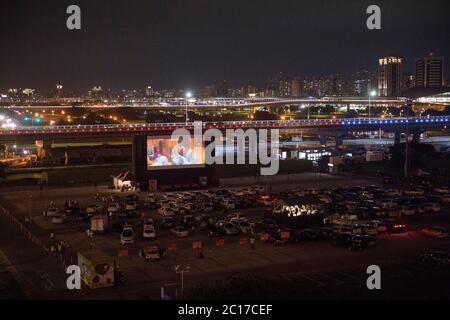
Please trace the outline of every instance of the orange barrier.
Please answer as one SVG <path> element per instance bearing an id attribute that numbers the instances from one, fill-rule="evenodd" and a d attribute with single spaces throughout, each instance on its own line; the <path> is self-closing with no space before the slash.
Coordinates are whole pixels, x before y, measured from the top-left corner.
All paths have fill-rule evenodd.
<path id="1" fill-rule="evenodd" d="M 200 241 L 194 241 L 192 244 L 192 248 L 195 249 L 201 249 L 202 247 L 202 242 Z"/>

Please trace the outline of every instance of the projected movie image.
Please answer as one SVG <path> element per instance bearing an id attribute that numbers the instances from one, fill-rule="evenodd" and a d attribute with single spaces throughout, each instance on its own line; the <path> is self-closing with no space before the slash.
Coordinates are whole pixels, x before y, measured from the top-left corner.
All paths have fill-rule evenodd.
<path id="1" fill-rule="evenodd" d="M 178 139 L 171 139 L 171 137 L 147 137 L 147 166 L 149 170 L 160 169 L 166 169 L 178 167 L 200 167 L 205 165 L 204 156 L 204 146 L 195 146 L 194 139 L 195 138 L 191 137 L 189 143 L 184 143 L 182 136 Z"/>

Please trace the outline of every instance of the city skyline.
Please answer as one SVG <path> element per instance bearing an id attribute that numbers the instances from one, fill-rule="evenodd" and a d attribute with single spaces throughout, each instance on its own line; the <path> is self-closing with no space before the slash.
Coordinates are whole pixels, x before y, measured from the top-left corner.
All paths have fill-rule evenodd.
<path id="1" fill-rule="evenodd" d="M 67 0 L 46 5 L 44 11 L 39 10 L 44 4 L 21 0 L 0 5 L 1 23 L 9 28 L 1 28 L 0 34 L 3 39 L 0 67 L 3 75 L 0 80 L 0 88 L 31 87 L 44 90 L 60 83 L 76 91 L 83 91 L 99 84 L 110 89 L 137 88 L 149 84 L 158 88 L 199 88 L 226 78 L 231 83 L 244 83 L 250 81 L 260 87 L 270 75 L 280 71 L 299 75 L 348 74 L 363 70 L 376 70 L 378 58 L 391 54 L 398 54 L 404 58 L 406 71 L 414 74 L 414 61 L 431 51 L 448 58 L 450 54 L 449 44 L 446 40 L 450 31 L 445 22 L 448 2 L 436 0 L 421 4 L 399 1 L 394 2 L 378 1 L 382 11 L 382 30 L 370 31 L 365 26 L 367 1 L 351 1 L 352 5 L 342 7 L 338 1 L 284 1 L 277 7 L 269 1 L 263 4 L 252 1 L 241 3 L 234 1 L 212 4 L 199 0 L 186 2 L 134 1 L 130 4 L 109 1 L 102 6 L 95 6 L 85 1 L 77 2 L 82 11 L 82 30 L 70 32 L 65 28 Z M 445 69 L 445 79 L 450 73 Z M 38 16 L 32 12 L 42 12 Z"/>

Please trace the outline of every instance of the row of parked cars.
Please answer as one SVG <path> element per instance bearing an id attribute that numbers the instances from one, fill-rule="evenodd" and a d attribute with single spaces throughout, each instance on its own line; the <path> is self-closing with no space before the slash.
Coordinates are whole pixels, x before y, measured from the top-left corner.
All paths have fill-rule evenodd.
<path id="1" fill-rule="evenodd" d="M 404 190 L 396 189 L 390 189 L 373 185 L 375 186 L 327 189 L 294 190 L 283 193 L 281 198 L 291 201 L 302 202 L 302 198 L 309 196 L 326 207 L 328 212 L 342 214 L 357 215 L 359 219 L 377 218 L 384 217 L 398 217 L 440 212 L 443 204 L 450 203 L 450 196 L 448 192 L 448 188 L 444 187 L 425 189 L 420 188 Z M 280 211 L 280 204 L 273 209 Z"/>
<path id="2" fill-rule="evenodd" d="M 235 188 L 212 190 L 197 192 L 167 192 L 159 196 L 153 193 L 148 194 L 145 201 L 146 205 L 149 209 L 157 209 L 159 213 L 162 217 L 189 214 L 195 214 L 208 213 L 215 210 L 231 210 L 243 208 L 253 207 L 261 204 L 258 200 L 264 189 L 258 185 L 253 187 L 234 189 Z"/>
<path id="3" fill-rule="evenodd" d="M 52 201 L 43 212 L 44 216 L 52 218 L 51 221 L 54 223 L 63 223 L 69 220 L 73 220 L 82 222 L 87 221 L 93 216 L 97 214 L 102 214 L 107 215 L 111 218 L 117 217 L 126 218 L 132 217 L 136 215 L 139 204 L 139 197 L 134 194 L 130 194 L 123 198 L 113 194 L 112 194 L 102 203 L 97 203 L 99 202 L 89 204 L 84 208 L 79 204 L 77 200 L 66 200 L 63 207 L 61 208 Z"/>

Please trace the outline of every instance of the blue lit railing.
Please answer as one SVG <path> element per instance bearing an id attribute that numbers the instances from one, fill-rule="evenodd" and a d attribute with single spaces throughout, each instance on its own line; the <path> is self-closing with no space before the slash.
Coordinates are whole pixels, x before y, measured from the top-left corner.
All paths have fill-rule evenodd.
<path id="1" fill-rule="evenodd" d="M 367 126 L 414 125 L 446 125 L 450 120 L 450 116 L 436 116 L 432 117 L 389 118 L 369 118 L 323 119 L 287 120 L 237 121 L 209 122 L 201 122 L 202 129 L 215 128 L 238 128 L 245 127 L 250 128 L 277 127 L 281 128 L 286 127 L 323 127 L 321 126 L 336 127 Z M 118 124 L 84 125 L 36 126 L 18 126 L 14 128 L 1 128 L 0 134 L 16 134 L 48 132 L 58 133 L 71 132 L 90 132 L 129 131 L 162 130 L 172 130 L 178 128 L 186 128 L 191 129 L 195 126 L 193 122 L 176 122 L 172 123 L 140 123 Z"/>

